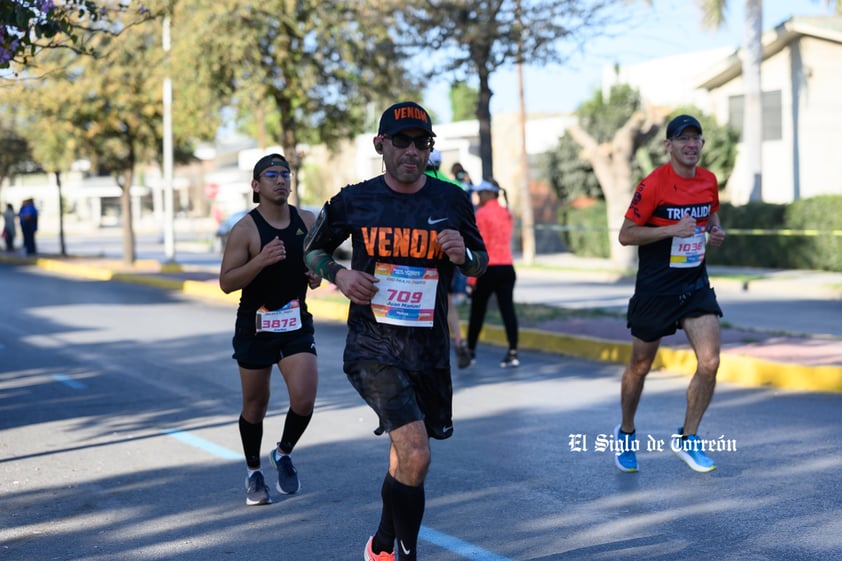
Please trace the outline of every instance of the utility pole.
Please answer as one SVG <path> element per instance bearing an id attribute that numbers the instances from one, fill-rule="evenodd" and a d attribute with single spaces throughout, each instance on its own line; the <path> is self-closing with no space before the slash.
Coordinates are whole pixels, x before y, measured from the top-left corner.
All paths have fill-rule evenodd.
<path id="1" fill-rule="evenodd" d="M 521 137 L 521 152 L 520 156 L 521 170 L 521 182 L 519 190 L 519 196 L 521 211 L 522 259 L 528 266 L 534 262 L 535 252 L 535 240 L 534 217 L 529 186 L 530 182 L 526 134 L 526 117 L 524 86 L 522 40 L 518 37 L 518 52 L 517 65 L 519 96 L 519 125 Z M 518 22 L 520 23 L 521 13 L 521 2 L 518 0 L 516 10 Z"/>
<path id="2" fill-rule="evenodd" d="M 163 165 L 162 174 L 164 197 L 164 250 L 167 263 L 175 263 L 174 203 L 173 174 L 173 143 L 172 120 L 172 82 L 170 76 L 170 29 L 171 9 L 169 5 L 163 21 L 163 48 L 165 56 L 166 73 L 163 84 Z"/>

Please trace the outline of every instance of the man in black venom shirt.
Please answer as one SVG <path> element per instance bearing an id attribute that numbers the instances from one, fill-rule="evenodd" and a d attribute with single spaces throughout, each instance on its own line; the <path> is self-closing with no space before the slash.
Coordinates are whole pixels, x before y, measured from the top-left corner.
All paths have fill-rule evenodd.
<path id="1" fill-rule="evenodd" d="M 391 442 L 389 467 L 381 488 L 382 510 L 378 530 L 365 545 L 364 558 L 369 561 L 394 561 L 396 539 L 400 561 L 416 560 L 417 539 L 425 506 L 424 482 L 430 463 L 429 438 L 446 439 L 452 435 L 452 391 L 447 318 L 448 290 L 456 266 L 468 277 L 484 273 L 488 259 L 468 194 L 455 185 L 423 174 L 435 139 L 428 112 L 414 102 L 400 102 L 384 111 L 373 147 L 382 155 L 386 173 L 358 184 L 346 186 L 324 206 L 305 242 L 305 258 L 310 268 L 335 284 L 350 301 L 344 368 L 350 382 L 379 417 L 378 432 L 388 432 Z M 331 254 L 348 235 L 352 238 L 353 252 L 350 270 L 335 262 Z"/>

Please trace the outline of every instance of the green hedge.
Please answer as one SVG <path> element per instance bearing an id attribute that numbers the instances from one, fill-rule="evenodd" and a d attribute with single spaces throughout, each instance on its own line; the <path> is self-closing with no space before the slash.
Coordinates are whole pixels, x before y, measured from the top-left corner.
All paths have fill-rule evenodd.
<path id="1" fill-rule="evenodd" d="M 833 231 L 842 232 L 842 195 L 825 195 L 802 200 L 787 204 L 751 203 L 741 206 L 722 203 L 719 214 L 721 223 L 729 234 L 722 247 L 707 252 L 708 262 L 713 265 L 785 269 L 806 269 L 842 272 L 842 235 L 832 235 Z M 569 229 L 563 234 L 568 248 L 575 255 L 594 257 L 609 257 L 610 253 L 605 204 L 600 202 L 584 209 L 562 208 L 559 212 L 559 223 Z"/>
<path id="2" fill-rule="evenodd" d="M 842 231 L 842 195 L 825 195 L 806 199 L 802 199 L 786 205 L 780 204 L 752 203 L 738 207 L 723 203 L 720 212 L 720 219 L 728 234 L 725 245 L 707 253 L 710 264 L 786 269 L 809 269 L 842 272 L 842 235 L 832 235 L 833 230 Z"/>
<path id="3" fill-rule="evenodd" d="M 564 207 L 559 209 L 558 214 L 559 224 L 565 228 L 562 235 L 565 245 L 572 254 L 582 257 L 610 258 L 609 236 L 605 201 L 599 200 L 587 207 L 575 209 Z"/>

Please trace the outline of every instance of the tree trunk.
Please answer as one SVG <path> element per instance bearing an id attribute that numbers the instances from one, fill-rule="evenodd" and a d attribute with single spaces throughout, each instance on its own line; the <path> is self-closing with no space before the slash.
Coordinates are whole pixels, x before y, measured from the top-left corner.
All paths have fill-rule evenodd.
<path id="1" fill-rule="evenodd" d="M 743 145 L 747 175 L 746 191 L 749 201 L 762 201 L 762 154 L 763 120 L 761 74 L 762 54 L 762 0 L 745 0 L 745 19 L 742 70 L 744 89 Z"/>
<path id="2" fill-rule="evenodd" d="M 295 132 L 296 126 L 294 120 L 288 117 L 292 115 L 292 106 L 290 102 L 281 96 L 277 96 L 275 100 L 280 112 L 282 136 L 280 143 L 284 151 L 284 155 L 289 162 L 292 175 L 289 180 L 290 184 L 290 194 L 288 199 L 288 203 L 294 206 L 299 206 L 298 176 L 301 165 L 301 158 L 297 151 L 297 136 Z"/>
<path id="3" fill-rule="evenodd" d="M 64 214 L 64 206 L 61 179 L 61 172 L 58 171 L 54 172 L 56 181 L 58 194 L 59 229 L 60 256 L 67 256 L 66 246 L 65 241 L 64 222 L 63 218 Z"/>
<path id="4" fill-rule="evenodd" d="M 490 99 L 493 93 L 490 89 L 489 82 L 489 76 L 487 72 L 479 72 L 479 91 L 476 114 L 478 121 L 479 129 L 480 154 L 482 169 L 482 179 L 493 177 L 493 156 L 491 126 Z"/>
<path id="5" fill-rule="evenodd" d="M 583 148 L 582 157 L 589 161 L 600 184 L 606 203 L 607 220 L 609 231 L 611 262 L 620 270 L 630 270 L 635 268 L 637 263 L 637 248 L 633 246 L 622 246 L 617 239 L 618 233 L 636 186 L 632 181 L 632 164 L 638 148 L 646 144 L 659 131 L 661 118 L 653 114 L 636 112 L 614 136 L 611 141 L 600 144 L 577 124 L 570 127 L 568 131 L 573 139 Z"/>
<path id="6" fill-rule="evenodd" d="M 530 190 L 530 179 L 526 137 L 526 118 L 523 71 L 523 64 L 517 63 L 519 98 L 519 127 L 521 135 L 521 154 L 520 158 L 521 164 L 521 183 L 519 191 L 521 215 L 522 250 L 522 259 L 528 265 L 533 263 L 536 251 L 534 220 L 534 215 Z"/>
<path id="7" fill-rule="evenodd" d="M 131 187 L 133 183 L 133 169 L 129 168 L 125 172 L 123 184 L 121 187 L 121 210 L 122 220 L 123 262 L 128 265 L 133 265 L 136 259 L 131 198 Z"/>

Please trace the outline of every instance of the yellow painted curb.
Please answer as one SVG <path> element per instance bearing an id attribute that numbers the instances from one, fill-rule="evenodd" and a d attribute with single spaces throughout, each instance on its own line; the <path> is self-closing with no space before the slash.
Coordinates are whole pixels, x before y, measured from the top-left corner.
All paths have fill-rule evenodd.
<path id="1" fill-rule="evenodd" d="M 726 351 L 721 354 L 718 380 L 754 387 L 769 386 L 798 391 L 842 392 L 842 367 L 830 365 L 810 366 L 770 361 L 744 355 L 730 354 Z M 519 334 L 519 348 L 529 349 L 624 365 L 629 361 L 631 354 L 631 342 L 627 343 L 561 334 L 526 328 L 521 328 Z M 696 367 L 695 353 L 690 349 L 677 349 L 661 346 L 652 367 L 690 376 L 694 374 Z M 497 326 L 484 326 L 479 340 L 505 347 L 507 343 L 504 329 Z"/>
<path id="2" fill-rule="evenodd" d="M 346 322 L 348 313 L 349 304 L 336 302 L 308 297 L 307 304 L 308 311 L 314 316 L 314 321 L 325 320 L 342 322 Z"/>
<path id="3" fill-rule="evenodd" d="M 42 258 L 37 258 L 34 263 L 38 267 L 50 271 L 77 276 L 84 278 L 95 280 L 107 281 L 112 279 L 113 273 L 109 270 L 94 266 Z"/>
<path id="4" fill-rule="evenodd" d="M 721 355 L 718 379 L 748 386 L 769 386 L 798 391 L 842 392 L 842 367 L 829 365 L 811 366 L 770 361 L 742 355 L 730 354 L 726 351 Z M 550 332 L 522 327 L 519 332 L 519 348 L 578 357 L 585 359 L 626 365 L 631 355 L 631 343 L 619 342 Z M 223 293 L 217 284 L 197 281 L 158 278 L 130 273 L 115 273 L 100 267 L 56 259 L 36 258 L 33 264 L 46 270 L 102 281 L 116 280 L 181 291 L 188 295 L 235 303 L 239 301 L 239 290 L 229 294 Z M 661 346 L 652 367 L 691 376 L 696 370 L 696 360 L 692 349 L 675 349 Z M 348 303 L 310 297 L 307 302 L 308 308 L 317 320 L 347 321 Z M 504 328 L 497 326 L 486 325 L 479 336 L 481 341 L 505 347 L 507 343 Z M 30 259 L 5 258 L 4 262 L 29 263 Z"/>

